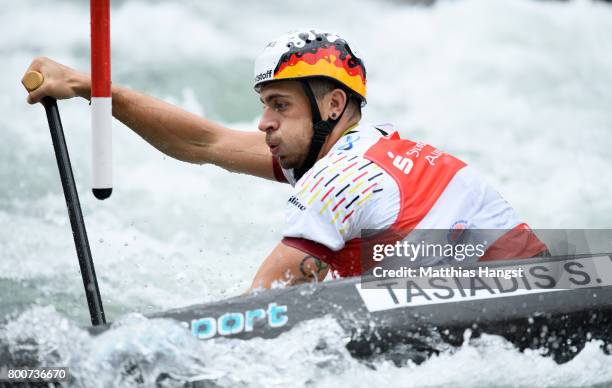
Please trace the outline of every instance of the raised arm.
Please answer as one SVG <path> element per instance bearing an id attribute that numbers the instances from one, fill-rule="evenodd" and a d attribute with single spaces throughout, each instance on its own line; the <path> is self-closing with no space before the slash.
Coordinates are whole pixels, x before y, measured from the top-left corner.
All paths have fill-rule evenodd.
<path id="1" fill-rule="evenodd" d="M 265 135 L 260 132 L 249 132 L 233 130 L 193 114 L 160 100 L 127 88 L 112 85 L 113 115 L 119 120 L 156 148 L 169 156 L 183 161 L 200 164 L 212 163 L 228 170 L 257 176 L 274 180 L 272 157 L 265 143 Z M 43 74 L 45 81 L 39 88 L 29 94 L 28 103 L 38 103 L 44 96 L 51 96 L 60 99 L 72 98 L 78 96 L 89 100 L 91 93 L 91 81 L 89 75 L 77 71 L 46 58 L 42 57 L 34 60 L 26 71 L 37 71 Z"/>

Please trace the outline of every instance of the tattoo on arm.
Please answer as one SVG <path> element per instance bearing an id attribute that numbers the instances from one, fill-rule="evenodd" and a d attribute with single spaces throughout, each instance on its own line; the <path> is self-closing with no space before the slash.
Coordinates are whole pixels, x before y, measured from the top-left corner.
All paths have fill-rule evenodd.
<path id="1" fill-rule="evenodd" d="M 328 269 L 328 265 L 324 262 L 310 255 L 306 255 L 301 261 L 299 266 L 302 277 L 294 279 L 294 283 L 296 284 L 308 282 L 319 279 L 319 276 L 323 273 Z"/>

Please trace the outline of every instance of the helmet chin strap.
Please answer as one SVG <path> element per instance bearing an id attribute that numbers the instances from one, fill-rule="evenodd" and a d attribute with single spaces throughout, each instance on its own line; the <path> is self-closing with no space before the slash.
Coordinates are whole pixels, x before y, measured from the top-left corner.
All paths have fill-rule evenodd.
<path id="1" fill-rule="evenodd" d="M 340 115 L 335 119 L 329 118 L 326 120 L 322 120 L 316 99 L 310 85 L 306 79 L 301 79 L 300 82 L 306 95 L 310 102 L 313 127 L 313 132 L 307 156 L 303 164 L 299 167 L 294 169 L 294 176 L 296 180 L 299 180 L 315 163 L 323 145 L 327 138 L 343 115 L 348 105 L 348 98 Z"/>

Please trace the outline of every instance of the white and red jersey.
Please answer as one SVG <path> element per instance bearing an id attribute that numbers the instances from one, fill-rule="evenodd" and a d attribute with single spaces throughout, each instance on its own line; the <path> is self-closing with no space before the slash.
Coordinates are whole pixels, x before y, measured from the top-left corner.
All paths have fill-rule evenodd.
<path id="1" fill-rule="evenodd" d="M 455 228 L 501 230 L 495 241 L 490 241 L 486 251 L 480 260 L 525 257 L 531 257 L 547 249 L 532 233 L 518 235 L 516 231 L 529 230 L 514 210 L 474 169 L 458 159 L 428 144 L 402 139 L 389 125 L 379 126 L 360 125 L 344 134 L 325 157 L 321 158 L 299 181 L 295 182 L 292 171 L 275 167 L 278 178 L 284 178 L 295 187 L 287 205 L 283 243 L 308 253 L 328 263 L 338 276 L 352 276 L 361 274 L 360 249 L 362 230 L 392 230 L 409 239 L 411 231 L 425 229 L 440 229 L 451 230 Z M 518 238 L 523 244 L 514 244 Z M 439 263 L 421 263 L 430 265 Z"/>

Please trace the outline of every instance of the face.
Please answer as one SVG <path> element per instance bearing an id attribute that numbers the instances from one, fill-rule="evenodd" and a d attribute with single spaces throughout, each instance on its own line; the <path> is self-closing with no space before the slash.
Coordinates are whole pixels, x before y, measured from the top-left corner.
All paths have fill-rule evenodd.
<path id="1" fill-rule="evenodd" d="M 311 113 L 308 100 L 300 84 L 295 81 L 278 81 L 263 85 L 260 91 L 260 98 L 263 104 L 263 113 L 258 126 L 259 130 L 266 133 L 266 142 L 272 154 L 278 158 L 281 166 L 286 169 L 297 168 L 305 161 L 313 132 Z"/>

